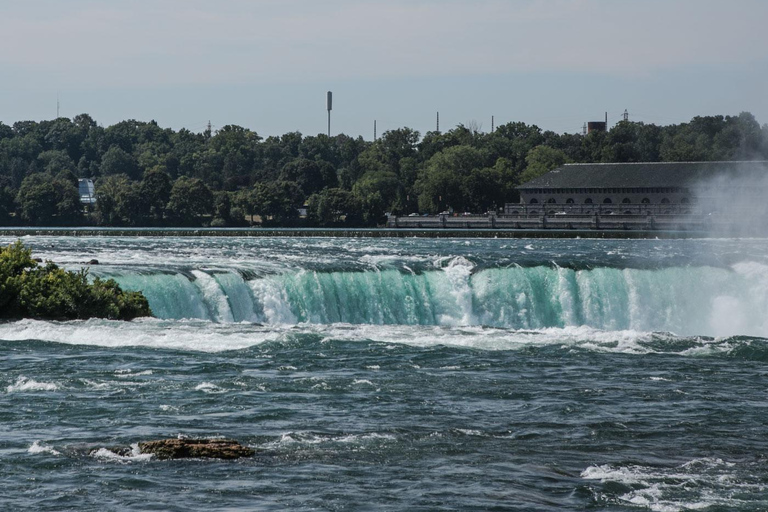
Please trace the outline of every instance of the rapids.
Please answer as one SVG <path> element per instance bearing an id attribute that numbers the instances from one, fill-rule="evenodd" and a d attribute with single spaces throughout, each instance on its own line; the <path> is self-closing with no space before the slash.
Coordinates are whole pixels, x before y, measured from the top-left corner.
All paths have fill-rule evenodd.
<path id="1" fill-rule="evenodd" d="M 156 317 L 128 322 L 98 320 L 59 322 L 24 320 L 0 323 L 0 506 L 13 510 L 514 510 L 537 511 L 582 510 L 765 510 L 768 506 L 768 423 L 765 419 L 768 353 L 768 240 L 571 240 L 109 237 L 26 237 L 23 241 L 37 256 L 73 270 L 96 258 L 89 275 L 115 278 L 124 288 L 145 292 Z M 258 456 L 244 461 L 158 461 L 137 451 L 140 440 L 175 436 L 232 437 L 257 450 Z"/>

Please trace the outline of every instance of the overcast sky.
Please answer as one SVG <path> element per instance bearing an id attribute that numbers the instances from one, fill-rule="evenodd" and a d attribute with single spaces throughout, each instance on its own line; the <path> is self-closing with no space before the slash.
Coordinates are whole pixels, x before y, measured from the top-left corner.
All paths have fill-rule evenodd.
<path id="1" fill-rule="evenodd" d="M 87 112 L 105 126 L 124 119 L 156 120 L 160 125 L 202 131 L 209 119 L 215 127 L 238 123 L 266 136 L 296 130 L 312 135 L 326 130 L 325 91 L 333 90 L 332 131 L 373 138 L 373 120 L 378 120 L 379 132 L 407 125 L 424 133 L 435 128 L 435 112 L 440 112 L 442 130 L 473 121 L 489 131 L 493 115 L 497 124 L 519 120 L 559 132 L 578 132 L 585 121 L 602 119 L 606 110 L 612 123 L 627 109 L 631 119 L 665 125 L 685 121 L 696 115 L 754 113 L 761 123 L 768 123 L 768 0 L 216 0 L 0 0 L 0 122 L 54 118 L 58 92 L 62 117 Z"/>

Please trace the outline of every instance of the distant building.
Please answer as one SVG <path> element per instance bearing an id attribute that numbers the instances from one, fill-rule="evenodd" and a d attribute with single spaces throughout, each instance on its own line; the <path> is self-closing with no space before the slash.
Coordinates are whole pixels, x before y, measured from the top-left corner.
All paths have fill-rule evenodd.
<path id="1" fill-rule="evenodd" d="M 78 185 L 80 200 L 81 204 L 86 205 L 93 205 L 97 202 L 95 194 L 93 181 L 90 179 L 78 179 Z"/>
<path id="2" fill-rule="evenodd" d="M 588 126 L 587 133 L 598 132 L 607 132 L 607 122 L 603 121 L 591 121 L 593 122 L 588 122 Z"/>
<path id="3" fill-rule="evenodd" d="M 505 215 L 568 214 L 618 213 L 625 214 L 673 214 L 688 213 L 698 201 L 707 199 L 704 184 L 711 183 L 723 176 L 744 176 L 759 170 L 765 175 L 768 162 L 668 162 L 567 164 L 518 187 L 521 202 L 505 204 Z"/>

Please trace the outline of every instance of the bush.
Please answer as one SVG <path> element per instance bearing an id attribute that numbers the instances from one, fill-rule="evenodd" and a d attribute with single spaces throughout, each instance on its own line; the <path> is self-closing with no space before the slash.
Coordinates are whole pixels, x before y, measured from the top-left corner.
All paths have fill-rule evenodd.
<path id="1" fill-rule="evenodd" d="M 77 272 L 65 271 L 50 261 L 43 266 L 31 259 L 31 251 L 23 247 L 20 241 L 0 250 L 0 318 L 26 318 L 68 320 L 72 319 L 103 318 L 125 320 L 152 315 L 147 299 L 139 292 L 124 292 L 113 279 L 105 280 L 98 278 L 89 283 L 87 269 Z"/>

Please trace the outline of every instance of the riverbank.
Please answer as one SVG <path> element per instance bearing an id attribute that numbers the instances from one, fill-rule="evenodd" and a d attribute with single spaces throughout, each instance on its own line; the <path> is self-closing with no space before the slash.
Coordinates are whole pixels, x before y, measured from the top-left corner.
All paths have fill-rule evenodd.
<path id="1" fill-rule="evenodd" d="M 34 227 L 16 227 L 12 228 L 0 228 L 0 236 L 20 237 L 29 236 L 88 236 L 133 237 L 156 236 L 189 237 L 317 237 L 366 238 L 410 238 L 414 237 L 431 238 L 538 238 L 655 239 L 707 238 L 709 234 L 703 231 L 693 230 L 617 230 L 577 229 L 451 229 L 375 228 L 107 228 L 85 227 L 80 228 Z"/>

